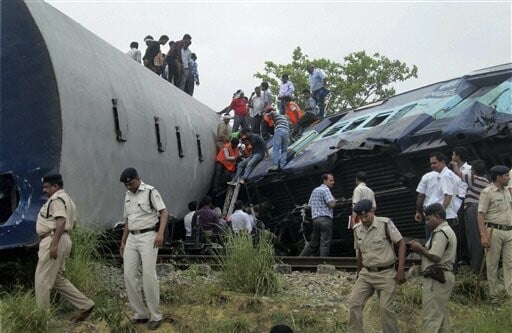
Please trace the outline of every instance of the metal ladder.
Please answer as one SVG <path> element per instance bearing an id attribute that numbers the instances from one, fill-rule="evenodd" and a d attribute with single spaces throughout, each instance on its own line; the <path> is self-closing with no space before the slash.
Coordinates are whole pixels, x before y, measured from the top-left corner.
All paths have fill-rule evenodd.
<path id="1" fill-rule="evenodd" d="M 241 184 L 237 183 L 236 185 L 228 185 L 228 190 L 227 188 L 226 196 L 222 212 L 223 216 L 230 216 L 233 211 L 236 200 L 237 201 Z"/>

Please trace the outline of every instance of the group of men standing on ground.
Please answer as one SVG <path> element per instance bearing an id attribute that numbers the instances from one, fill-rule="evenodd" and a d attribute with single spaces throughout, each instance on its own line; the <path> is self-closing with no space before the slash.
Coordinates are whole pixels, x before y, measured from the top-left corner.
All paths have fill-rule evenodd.
<path id="1" fill-rule="evenodd" d="M 146 323 L 147 328 L 153 330 L 158 328 L 164 318 L 159 309 L 160 291 L 156 270 L 157 251 L 163 244 L 169 214 L 157 189 L 143 182 L 134 168 L 127 168 L 121 173 L 120 180 L 127 189 L 124 200 L 124 214 L 125 224 L 120 246 L 120 251 L 124 264 L 124 281 L 129 302 L 134 314 L 131 323 Z M 64 190 L 64 183 L 61 174 L 51 174 L 42 178 L 43 190 L 49 198 L 41 208 L 37 219 L 36 230 L 40 239 L 37 268 L 35 274 L 35 292 L 37 305 L 46 310 L 50 308 L 50 293 L 53 288 L 65 299 L 79 310 L 73 318 L 75 322 L 84 321 L 94 309 L 95 303 L 84 295 L 64 277 L 65 260 L 69 257 L 72 245 L 70 235 L 76 222 L 76 207 L 69 195 Z M 138 272 L 142 267 L 142 281 L 145 303 L 138 282 Z"/>
<path id="2" fill-rule="evenodd" d="M 423 332 L 450 332 L 447 306 L 455 281 L 457 259 L 461 257 L 461 246 L 466 240 L 460 235 L 467 234 L 472 271 L 481 275 L 483 248 L 487 253 L 485 257 L 491 301 L 494 305 L 500 304 L 504 296 L 512 297 L 512 171 L 504 165 L 496 165 L 490 169 L 490 181 L 486 177 L 486 170 L 484 161 L 477 160 L 467 163 L 467 150 L 463 147 L 456 147 L 453 151 L 451 165 L 453 172 L 448 168 L 446 156 L 439 152 L 432 153 L 429 160 L 432 171 L 423 176 L 418 186 L 416 221 L 425 221 L 426 245 L 414 240 L 408 242 L 410 249 L 422 256 L 421 273 L 424 277 L 422 290 Z M 350 224 L 354 234 L 354 247 L 356 251 L 358 277 L 349 299 L 349 332 L 363 332 L 362 308 L 375 291 L 378 295 L 383 333 L 398 332 L 397 316 L 392 309 L 392 298 L 398 285 L 406 282 L 404 267 L 406 244 L 397 228 L 389 218 L 375 216 L 376 205 L 374 192 L 365 185 L 367 175 L 363 172 L 357 172 L 353 197 L 353 211 Z M 313 230 L 311 238 L 302 252 L 303 256 L 313 255 L 328 256 L 332 232 L 332 217 L 336 201 L 331 192 L 334 185 L 333 174 L 323 174 L 322 185 L 314 189 L 309 200 L 312 213 Z M 500 257 L 503 261 L 504 293 L 498 281 L 498 269 Z M 457 214 L 463 201 L 465 219 L 459 220 Z M 398 246 L 398 266 L 395 270 L 395 246 Z"/>
<path id="3" fill-rule="evenodd" d="M 181 40 L 177 41 L 169 41 L 168 35 L 162 35 L 156 42 L 150 34 L 143 39 L 147 47 L 143 57 L 138 49 L 138 43 L 133 41 L 130 45 L 130 49 L 127 53 L 128 56 L 140 63 L 142 62 L 144 66 L 162 77 L 191 96 L 193 95 L 195 85 L 200 86 L 197 59 L 197 55 L 191 51 L 189 47 L 192 43 L 190 34 L 185 34 Z M 169 43 L 169 50 L 167 54 L 161 53 L 161 46 Z"/>

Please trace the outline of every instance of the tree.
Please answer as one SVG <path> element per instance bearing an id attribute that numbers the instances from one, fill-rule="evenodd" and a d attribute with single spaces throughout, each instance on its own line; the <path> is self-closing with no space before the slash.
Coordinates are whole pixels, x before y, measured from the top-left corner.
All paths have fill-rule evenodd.
<path id="1" fill-rule="evenodd" d="M 324 70 L 327 76 L 326 81 L 326 88 L 330 90 L 329 101 L 326 110 L 326 114 L 345 111 L 393 96 L 395 91 L 391 84 L 400 81 L 404 81 L 412 77 L 417 77 L 417 68 L 414 64 L 411 68 L 399 60 L 392 60 L 375 52 L 371 57 L 364 51 L 354 52 L 345 57 L 343 63 L 338 63 L 324 58 L 316 59 L 311 59 L 298 47 L 292 52 L 292 62 L 288 64 L 277 64 L 271 61 L 265 61 L 264 73 L 257 72 L 254 76 L 270 83 L 273 94 L 277 95 L 282 74 L 288 74 L 295 87 L 295 96 L 301 103 L 302 89 L 309 88 L 308 75 L 305 69 L 307 65 L 311 64 L 316 68 Z"/>

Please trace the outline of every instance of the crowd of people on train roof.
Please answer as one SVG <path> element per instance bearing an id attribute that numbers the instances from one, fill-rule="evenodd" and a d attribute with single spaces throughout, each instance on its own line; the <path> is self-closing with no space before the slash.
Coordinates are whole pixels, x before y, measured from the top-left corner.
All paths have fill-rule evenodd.
<path id="1" fill-rule="evenodd" d="M 171 83 L 191 96 L 193 96 L 194 90 L 194 86 L 200 86 L 197 58 L 197 55 L 191 51 L 190 46 L 192 42 L 192 37 L 186 33 L 180 41 L 171 41 L 167 35 L 161 35 L 158 40 L 154 40 L 153 36 L 148 35 L 143 39 L 146 45 L 146 49 L 143 57 L 139 47 L 139 43 L 135 41 L 130 43 L 130 49 L 126 54 L 135 61 L 142 64 L 147 68 Z M 169 44 L 169 49 L 167 53 L 162 53 L 161 46 Z"/>

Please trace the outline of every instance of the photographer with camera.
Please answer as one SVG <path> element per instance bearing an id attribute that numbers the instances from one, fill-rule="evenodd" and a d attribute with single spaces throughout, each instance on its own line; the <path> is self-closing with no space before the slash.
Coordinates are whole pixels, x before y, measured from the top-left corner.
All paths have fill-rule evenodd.
<path id="1" fill-rule="evenodd" d="M 427 225 L 433 230 L 430 237 L 424 246 L 414 240 L 409 243 L 413 251 L 422 255 L 422 261 L 421 266 L 423 278 L 422 298 L 423 318 L 423 332 L 450 332 L 450 328 L 448 316 L 448 309 L 447 305 L 450 298 L 455 282 L 455 277 L 452 270 L 456 255 L 457 240 L 454 232 L 446 220 L 446 213 L 442 205 L 437 202 L 426 207 L 424 211 Z"/>

